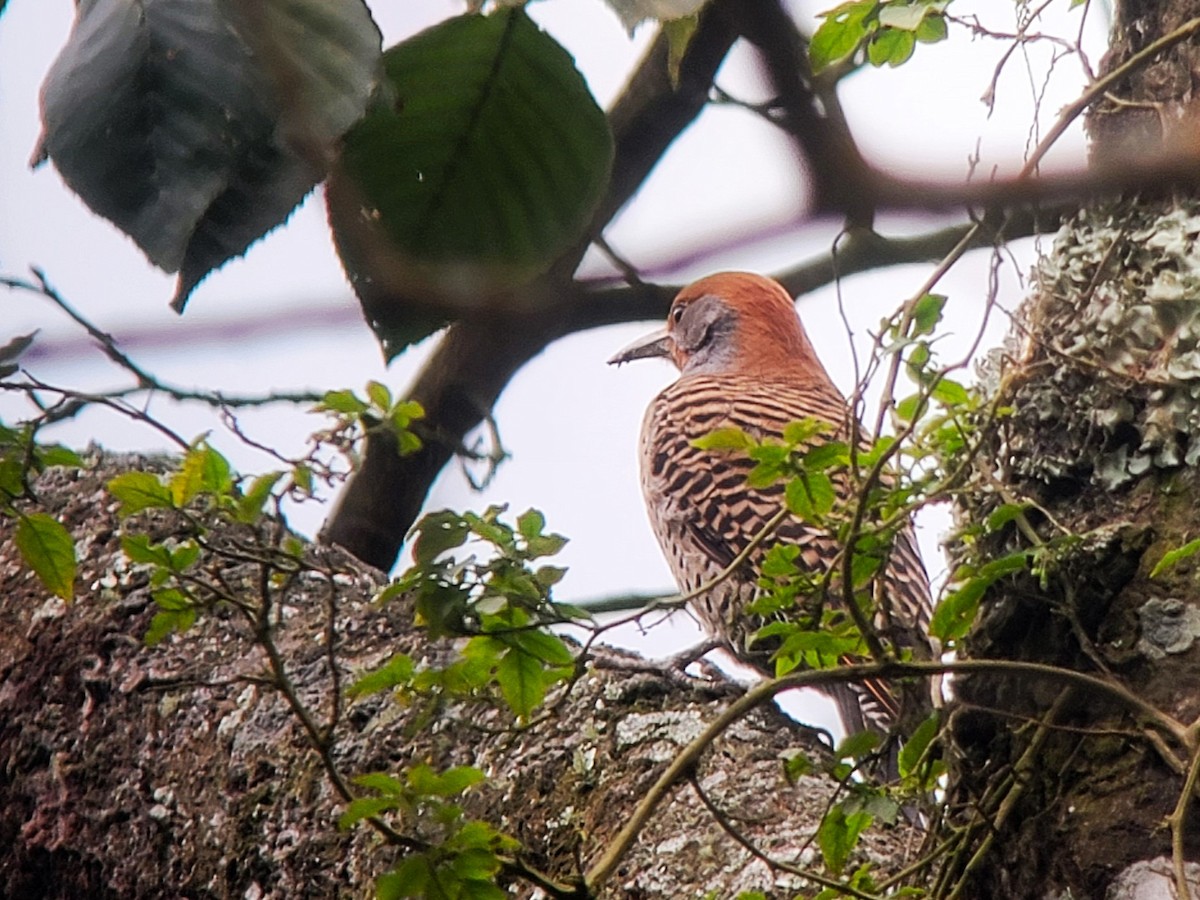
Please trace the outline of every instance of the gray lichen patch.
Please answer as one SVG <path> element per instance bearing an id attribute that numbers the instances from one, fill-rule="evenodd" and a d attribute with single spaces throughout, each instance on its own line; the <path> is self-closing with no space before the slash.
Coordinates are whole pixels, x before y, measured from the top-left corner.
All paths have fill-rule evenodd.
<path id="1" fill-rule="evenodd" d="M 616 728 L 616 741 L 619 752 L 635 745 L 661 745 L 661 761 L 671 760 L 679 748 L 686 745 L 700 735 L 705 723 L 696 710 L 660 711 L 646 713 L 635 713 L 622 717 Z"/>
<path id="2" fill-rule="evenodd" d="M 1118 873 L 1109 886 L 1106 896 L 1111 900 L 1157 900 L 1176 896 L 1174 867 L 1172 860 L 1165 856 L 1147 860 L 1139 860 Z M 1184 862 L 1185 876 L 1193 893 L 1200 889 L 1200 866 L 1192 862 Z"/>
<path id="3" fill-rule="evenodd" d="M 1018 350 L 1000 367 L 999 381 L 1011 385 L 1015 424 L 1005 430 L 1011 435 L 1006 454 L 1017 475 L 1046 482 L 1062 477 L 1083 478 L 1113 490 L 1152 469 L 1195 464 L 1200 458 L 1200 212 L 1200 202 L 1178 199 L 1153 203 L 1110 205 L 1082 211 L 1063 225 L 1036 270 L 1037 289 L 1020 314 L 1016 325 Z M 1028 443 L 1029 435 L 1037 435 L 1037 453 Z"/>
<path id="4" fill-rule="evenodd" d="M 1158 659 L 1170 654 L 1183 653 L 1192 647 L 1200 633 L 1200 610 L 1178 599 L 1162 598 L 1151 598 L 1138 609 L 1141 635 L 1137 648 L 1150 658 Z"/>

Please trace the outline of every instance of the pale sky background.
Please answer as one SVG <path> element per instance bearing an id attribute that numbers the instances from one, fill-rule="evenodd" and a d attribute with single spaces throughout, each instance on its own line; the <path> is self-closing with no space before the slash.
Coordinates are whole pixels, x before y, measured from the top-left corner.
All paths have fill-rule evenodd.
<path id="1" fill-rule="evenodd" d="M 176 384 L 241 392 L 362 387 L 368 379 L 382 380 L 400 394 L 428 352 L 430 341 L 386 367 L 332 251 L 320 189 L 280 228 L 199 286 L 182 318 L 168 309 L 174 278 L 151 268 L 133 243 L 71 195 L 49 164 L 32 173 L 27 165 L 38 135 L 37 88 L 70 29 L 74 6 L 69 0 L 10 0 L 0 25 L 0 274 L 22 276 L 38 265 L 65 296 L 159 379 Z M 560 560 L 571 569 L 557 595 L 568 602 L 630 592 L 666 592 L 672 583 L 645 516 L 636 474 L 636 440 L 644 407 L 675 374 L 665 363 L 645 362 L 614 369 L 603 361 L 656 322 L 593 330 L 562 340 L 516 375 L 495 411 L 506 447 L 513 455 L 483 496 L 473 492 L 457 469 L 447 469 L 428 502 L 429 508 L 482 508 L 493 501 L 543 509 L 551 528 L 572 538 Z M 710 107 L 674 147 L 606 236 L 635 265 L 661 270 L 663 280 L 686 281 L 727 267 L 769 272 L 828 251 L 838 224 L 799 227 L 806 190 L 783 134 L 743 110 Z M 868 158 L 886 169 L 923 178 L 964 179 L 971 154 L 981 154 L 976 177 L 1013 173 L 1060 109 L 1080 93 L 1085 75 L 1076 57 L 1051 58 L 1062 49 L 1044 42 L 1013 53 L 998 82 L 996 111 L 990 118 L 981 100 L 1008 45 L 951 25 L 950 41 L 917 48 L 916 58 L 898 70 L 866 70 L 845 81 L 841 96 L 854 132 Z M 797 309 L 834 379 L 848 393 L 854 385 L 850 343 L 865 353 L 869 330 L 920 287 L 933 265 L 912 265 L 842 280 L 841 299 L 853 333 L 847 336 L 833 287 L 800 299 Z M 631 39 L 601 0 L 545 0 L 530 7 L 533 17 L 571 51 L 602 106 L 615 96 L 650 39 L 647 25 Z M 128 383 L 63 315 L 33 295 L 0 291 L 0 345 L 17 335 L 41 328 L 36 349 L 22 361 L 46 382 L 92 390 Z M 957 358 L 979 330 L 990 255 L 978 251 L 955 268 L 938 289 L 949 296 L 943 359 Z M 212 442 L 244 473 L 274 468 L 273 462 L 226 432 L 209 409 L 154 399 L 150 410 L 188 438 L 213 429 Z M 160 434 L 112 414 L 96 410 L 54 430 L 53 439 L 79 446 L 91 439 L 117 450 L 165 449 Z M 286 453 L 297 453 L 320 419 L 282 406 L 241 416 L 246 432 Z M 389 45 L 464 8 L 454 0 L 370 3 Z M 957 0 L 949 10 L 963 19 L 976 15 L 994 31 L 1014 33 L 1025 4 L 1004 0 Z M 1000 302 L 1011 310 L 1020 301 L 1034 256 L 1034 241 L 1015 242 L 1000 273 Z M 721 72 L 717 83 L 734 96 L 760 100 L 765 92 L 749 50 L 739 46 Z M 674 653 L 698 634 L 687 620 L 630 639 L 650 653 Z M 918 522 L 927 567 L 935 576 L 945 569 L 937 541 L 950 522 L 945 510 L 930 510 Z M 1075 40 L 1083 12 L 1060 0 L 1033 30 Z M 1078 123 L 1049 157 L 1049 169 L 1082 166 L 1084 141 Z M 1092 67 L 1098 66 L 1106 35 L 1105 6 L 1093 2 L 1084 33 Z M 915 233 L 939 224 L 931 219 L 883 218 L 878 229 L 889 234 Z M 291 514 L 294 526 L 314 534 L 329 507 L 312 504 Z M 695 265 L 668 266 L 686 252 L 706 246 L 741 245 Z M 18 396 L 0 394 L 0 420 L 10 424 L 30 411 Z M 996 346 L 1008 326 L 1002 314 L 990 323 L 982 347 Z M 791 4 L 802 16 L 836 5 L 836 0 Z M 268 310 L 269 328 L 241 335 Z M 609 271 L 595 259 L 584 270 Z"/>

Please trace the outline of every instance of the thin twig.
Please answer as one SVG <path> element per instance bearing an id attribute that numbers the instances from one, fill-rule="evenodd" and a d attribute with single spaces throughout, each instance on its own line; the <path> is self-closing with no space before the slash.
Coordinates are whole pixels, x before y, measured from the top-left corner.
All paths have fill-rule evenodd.
<path id="1" fill-rule="evenodd" d="M 1186 871 L 1185 842 L 1185 830 L 1188 810 L 1192 802 L 1200 772 L 1200 749 L 1192 748 L 1191 758 L 1183 788 L 1180 792 L 1175 808 L 1168 818 L 1171 830 L 1172 859 L 1177 896 L 1178 900 L 1192 900 L 1191 885 Z"/>

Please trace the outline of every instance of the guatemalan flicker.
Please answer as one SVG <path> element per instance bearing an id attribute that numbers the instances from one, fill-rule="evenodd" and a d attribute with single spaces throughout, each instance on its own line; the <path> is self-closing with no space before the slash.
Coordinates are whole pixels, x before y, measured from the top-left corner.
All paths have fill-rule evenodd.
<path id="1" fill-rule="evenodd" d="M 665 329 L 635 342 L 610 360 L 613 364 L 646 357 L 667 357 L 682 374 L 653 400 L 646 413 L 641 438 L 641 479 L 650 519 L 681 592 L 692 592 L 721 575 L 785 504 L 783 483 L 757 488 L 747 486 L 747 475 L 755 464 L 744 451 L 698 448 L 694 442 L 719 429 L 737 427 L 756 440 L 779 437 L 788 423 L 811 418 L 830 423 L 832 436 L 847 439 L 852 419 L 848 405 L 819 361 L 784 288 L 772 279 L 745 273 L 723 273 L 704 278 L 683 289 L 674 300 Z M 772 646 L 752 640 L 765 620 L 742 612 L 758 593 L 759 570 L 767 548 L 782 541 L 800 546 L 797 562 L 811 573 L 824 573 L 839 554 L 839 543 L 827 530 L 789 514 L 747 560 L 724 581 L 693 599 L 691 606 L 704 628 L 737 658 L 769 674 Z M 928 582 L 909 523 L 895 535 L 880 575 L 875 623 L 895 647 L 910 649 L 918 659 L 932 654 L 927 631 L 931 608 Z M 928 691 L 876 683 L 839 685 L 829 689 L 849 733 L 867 728 L 887 735 L 900 721 L 911 728 L 929 709 Z M 848 492 L 848 478 L 840 478 L 839 492 Z M 841 596 L 840 588 L 833 588 L 831 603 Z"/>

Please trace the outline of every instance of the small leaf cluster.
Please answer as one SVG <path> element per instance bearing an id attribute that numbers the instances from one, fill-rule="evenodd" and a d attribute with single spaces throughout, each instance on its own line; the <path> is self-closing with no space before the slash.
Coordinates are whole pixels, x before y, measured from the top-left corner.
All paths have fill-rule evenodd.
<path id="1" fill-rule="evenodd" d="M 378 427 L 388 430 L 395 436 L 399 455 L 404 456 L 420 450 L 423 445 L 421 438 L 412 430 L 413 423 L 425 417 L 424 409 L 416 401 L 394 398 L 389 388 L 378 381 L 369 381 L 366 387 L 365 398 L 348 389 L 327 391 L 313 412 L 332 414 L 335 421 L 334 427 L 320 436 L 323 441 L 337 445 L 348 455 L 352 456 L 360 438 L 367 430 Z"/>
<path id="2" fill-rule="evenodd" d="M 874 66 L 899 66 L 911 58 L 917 43 L 935 43 L 945 39 L 948 32 L 945 11 L 951 0 L 849 0 L 821 14 L 822 22 L 810 40 L 809 55 L 814 72 L 819 72 L 839 62 L 856 59 L 865 47 L 865 60 Z"/>
<path id="3" fill-rule="evenodd" d="M 896 405 L 897 416 L 903 422 L 913 422 L 925 415 L 931 400 L 947 411 L 960 414 L 977 409 L 978 400 L 966 386 L 950 378 L 937 366 L 932 346 L 934 329 L 941 320 L 947 296 L 939 294 L 926 294 L 915 303 L 906 333 L 902 333 L 899 324 L 890 328 L 892 342 L 887 349 L 891 352 L 904 353 L 906 370 L 920 391 L 899 401 Z"/>
<path id="4" fill-rule="evenodd" d="M 865 731 L 846 736 L 826 762 L 819 764 L 801 750 L 784 758 L 784 773 L 789 782 L 820 772 L 839 781 L 848 794 L 831 806 L 823 818 L 816 835 L 826 869 L 835 877 L 843 877 L 847 864 L 863 833 L 875 822 L 895 823 L 901 808 L 892 791 L 855 778 L 856 773 L 873 763 L 878 757 L 880 739 L 877 733 Z M 916 729 L 899 751 L 900 792 L 915 797 L 927 797 L 945 771 L 945 764 L 930 752 L 939 730 L 939 717 L 934 713 Z M 846 885 L 857 890 L 873 894 L 876 890 L 868 866 L 863 866 L 846 876 Z M 836 889 L 830 888 L 816 895 L 819 899 L 845 896 Z"/>
<path id="5" fill-rule="evenodd" d="M 218 520 L 247 526 L 259 523 L 269 502 L 278 501 L 277 487 L 286 473 L 270 472 L 250 479 L 237 477 L 226 458 L 202 438 L 194 442 L 171 474 L 161 475 L 146 471 L 125 472 L 108 481 L 107 490 L 118 502 L 118 514 L 124 519 L 149 511 L 172 511 L 183 515 L 183 532 L 156 542 L 145 534 L 127 533 L 120 538 L 125 555 L 131 562 L 149 567 L 151 594 L 158 608 L 144 639 L 148 645 L 156 644 L 172 633 L 185 631 L 195 623 L 199 612 L 219 599 L 232 600 L 224 590 L 195 577 L 194 571 L 204 549 L 210 549 L 205 541 L 209 528 L 197 513 L 216 515 Z M 274 564 L 283 572 L 293 569 L 302 547 L 296 538 L 285 538 Z M 304 472 L 288 481 L 285 490 L 306 490 Z"/>
<path id="6" fill-rule="evenodd" d="M 782 489 L 782 502 L 792 515 L 828 536 L 829 544 L 847 548 L 851 581 L 849 590 L 867 622 L 874 619 L 869 588 L 888 556 L 897 523 L 885 528 L 855 526 L 851 504 L 838 499 L 864 497 L 868 512 L 864 522 L 904 521 L 901 513 L 912 498 L 913 488 L 902 481 L 863 483 L 862 477 L 893 452 L 894 438 L 884 437 L 854 452 L 848 442 L 831 437 L 832 424 L 810 418 L 786 424 L 780 437 L 756 440 L 737 427 L 723 428 L 693 442 L 701 449 L 742 452 L 756 463 L 747 476 L 747 486 L 762 491 Z M 801 547 L 795 542 L 770 545 L 770 538 L 759 569 L 759 594 L 745 612 L 772 620 L 755 634 L 755 642 L 772 647 L 777 677 L 799 668 L 828 668 L 838 665 L 847 657 L 866 656 L 866 645 L 858 625 L 842 606 L 826 604 L 830 589 L 837 584 L 844 567 L 829 559 L 827 568 L 813 570 L 801 564 Z"/>
<path id="7" fill-rule="evenodd" d="M 991 586 L 1002 579 L 1023 575 L 1035 580 L 1039 590 L 1046 591 L 1052 576 L 1062 571 L 1068 564 L 1078 561 L 1096 538 L 1103 542 L 1108 535 L 1104 528 L 1094 532 L 1057 534 L 1047 539 L 1038 539 L 1036 543 L 980 562 L 968 558 L 957 567 L 951 578 L 951 588 L 939 603 L 931 623 L 931 632 L 951 648 L 966 635 L 973 623 L 983 597 Z M 1025 516 L 1027 505 L 1008 503 L 997 507 L 983 523 L 962 529 L 958 536 L 964 547 L 972 548 L 981 536 L 996 534 L 1009 522 L 1019 518 L 1025 521 L 1027 533 L 1034 533 Z M 1159 565 L 1168 567 L 1179 559 L 1186 558 L 1200 547 L 1179 547 L 1179 556 L 1161 561 Z M 1155 573 L 1160 575 L 1162 570 L 1156 566 Z"/>
<path id="8" fill-rule="evenodd" d="M 426 515 L 415 528 L 414 565 L 381 594 L 382 601 L 403 594 L 413 597 L 416 621 L 432 637 L 468 637 L 456 661 L 442 669 L 418 669 L 402 654 L 359 679 L 350 689 L 354 696 L 385 689 L 480 697 L 495 687 L 507 708 L 520 719 L 528 719 L 544 702 L 548 689 L 575 673 L 575 658 L 563 640 L 545 628 L 583 616 L 579 610 L 552 601 L 552 590 L 567 570 L 541 561 L 558 553 L 567 542 L 563 536 L 546 532 L 544 516 L 536 509 L 520 514 L 512 525 L 503 519 L 506 507 L 494 505 L 481 514 L 440 511 Z"/>
<path id="9" fill-rule="evenodd" d="M 502 863 L 499 855 L 516 851 L 518 843 L 482 821 L 469 819 L 456 799 L 486 778 L 479 769 L 463 765 L 439 772 L 423 762 L 408 768 L 400 777 L 380 772 L 364 774 L 353 780 L 369 793 L 352 801 L 339 820 L 339 828 L 348 828 L 367 818 L 391 815 L 404 822 L 409 833 L 419 835 L 424 847 L 405 856 L 393 869 L 377 878 L 377 897 L 382 899 L 420 896 L 488 900 L 508 896 L 494 883 Z"/>

